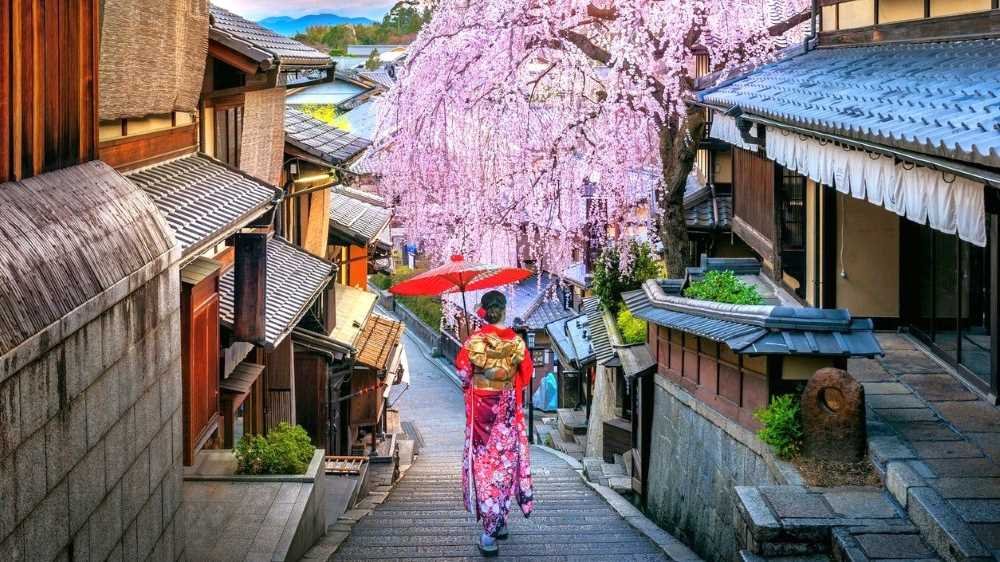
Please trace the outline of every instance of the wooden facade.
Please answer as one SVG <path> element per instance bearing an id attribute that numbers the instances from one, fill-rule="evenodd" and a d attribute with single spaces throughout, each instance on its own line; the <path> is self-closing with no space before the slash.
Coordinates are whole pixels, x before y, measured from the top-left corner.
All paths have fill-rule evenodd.
<path id="1" fill-rule="evenodd" d="M 45 172 L 96 159 L 97 129 L 98 18 L 99 2 L 95 0 L 8 0 L 0 4 L 0 84 L 0 182 L 26 178 Z"/>
<path id="2" fill-rule="evenodd" d="M 185 465 L 191 465 L 195 455 L 206 443 L 219 426 L 220 398 L 219 392 L 220 362 L 219 293 L 218 289 L 219 265 L 208 260 L 199 260 L 185 268 L 182 275 L 181 314 L 181 337 L 183 388 L 183 456 Z"/>
<path id="3" fill-rule="evenodd" d="M 775 164 L 760 154 L 742 149 L 733 148 L 733 231 L 751 246 L 763 259 L 766 265 L 773 267 L 776 260 L 775 252 L 776 230 L 775 201 Z"/>
<path id="4" fill-rule="evenodd" d="M 699 399 L 732 420 L 747 428 L 756 430 L 760 425 L 753 417 L 753 412 L 768 405 L 771 392 L 768 375 L 781 368 L 770 368 L 767 358 L 760 356 L 753 357 L 734 353 L 728 346 L 678 330 L 660 326 L 649 345 L 656 358 L 659 375 L 682 387 Z"/>

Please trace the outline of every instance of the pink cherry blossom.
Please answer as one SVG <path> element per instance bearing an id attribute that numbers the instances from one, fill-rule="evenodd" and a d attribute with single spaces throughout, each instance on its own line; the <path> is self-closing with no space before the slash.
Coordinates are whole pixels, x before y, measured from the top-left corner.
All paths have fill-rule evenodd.
<path id="1" fill-rule="evenodd" d="M 397 84 L 389 93 L 381 121 L 394 123 L 391 131 L 380 128 L 380 149 L 374 158 L 382 193 L 397 201 L 396 214 L 405 224 L 409 237 L 440 258 L 459 252 L 470 258 L 512 264 L 525 249 L 512 242 L 524 228 L 533 253 L 549 271 L 565 268 L 585 235 L 604 243 L 624 237 L 637 205 L 652 198 L 659 180 L 658 136 L 662 128 L 682 126 L 692 92 L 696 49 L 707 52 L 716 69 L 759 63 L 772 56 L 778 43 L 768 32 L 776 3 L 783 13 L 797 13 L 802 7 L 769 0 L 440 0 L 433 17 L 410 48 Z"/>

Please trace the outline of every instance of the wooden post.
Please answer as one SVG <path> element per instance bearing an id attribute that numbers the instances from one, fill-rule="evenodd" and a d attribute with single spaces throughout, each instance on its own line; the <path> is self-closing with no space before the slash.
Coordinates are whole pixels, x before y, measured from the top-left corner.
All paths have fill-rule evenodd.
<path id="1" fill-rule="evenodd" d="M 327 332 L 330 333 L 336 328 L 336 283 L 333 279 L 329 284 L 326 290 L 325 303 L 325 311 L 324 326 Z"/>
<path id="2" fill-rule="evenodd" d="M 235 234 L 234 287 L 234 335 L 237 340 L 263 345 L 265 341 L 266 312 L 266 265 L 267 241 L 272 234 L 264 229 L 248 229 Z"/>

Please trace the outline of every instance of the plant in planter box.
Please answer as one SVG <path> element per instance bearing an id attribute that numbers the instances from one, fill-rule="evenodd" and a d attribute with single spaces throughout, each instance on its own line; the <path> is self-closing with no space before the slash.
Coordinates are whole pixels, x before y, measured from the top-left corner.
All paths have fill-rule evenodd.
<path id="1" fill-rule="evenodd" d="M 244 435 L 233 450 L 237 461 L 237 473 L 252 475 L 301 474 L 305 473 L 314 454 L 314 450 L 308 433 L 300 426 L 281 422 L 265 436 L 257 435 Z"/>
<path id="2" fill-rule="evenodd" d="M 701 280 L 692 282 L 684 291 L 684 296 L 689 298 L 730 304 L 747 305 L 755 305 L 762 304 L 763 300 L 757 288 L 740 280 L 732 271 L 708 271 Z"/>

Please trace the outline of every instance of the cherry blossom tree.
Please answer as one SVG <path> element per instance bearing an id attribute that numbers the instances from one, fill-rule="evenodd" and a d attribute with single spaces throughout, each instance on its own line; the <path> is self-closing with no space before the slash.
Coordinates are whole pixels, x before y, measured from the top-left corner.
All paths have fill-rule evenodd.
<path id="1" fill-rule="evenodd" d="M 636 208 L 656 198 L 661 216 L 654 217 L 670 273 L 685 267 L 686 230 L 682 205 L 686 181 L 705 128 L 705 111 L 689 103 L 695 88 L 694 63 L 696 53 L 707 53 L 715 71 L 761 62 L 774 55 L 777 37 L 808 18 L 803 6 L 794 6 L 795 17 L 769 27 L 768 1 L 756 0 L 438 0 L 432 17 L 411 46 L 397 85 L 389 93 L 378 141 L 382 145 L 373 161 L 381 177 L 380 190 L 397 201 L 397 214 L 407 226 L 407 235 L 441 256 L 461 252 L 475 259 L 511 262 L 517 251 L 517 232 L 527 232 L 535 253 L 551 271 L 567 264 L 582 235 L 608 240 L 620 239 Z"/>

